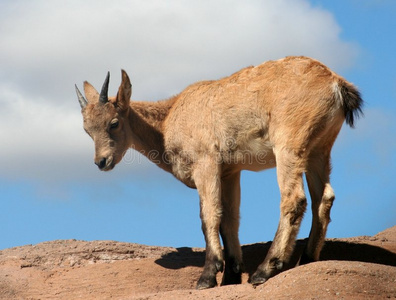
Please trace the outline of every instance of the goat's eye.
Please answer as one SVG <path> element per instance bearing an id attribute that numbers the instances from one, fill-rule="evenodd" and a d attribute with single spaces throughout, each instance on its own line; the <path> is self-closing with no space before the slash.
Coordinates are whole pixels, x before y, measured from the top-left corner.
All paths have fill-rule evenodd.
<path id="1" fill-rule="evenodd" d="M 114 119 L 110 124 L 110 128 L 113 129 L 117 128 L 119 125 L 119 121 L 116 119 Z"/>

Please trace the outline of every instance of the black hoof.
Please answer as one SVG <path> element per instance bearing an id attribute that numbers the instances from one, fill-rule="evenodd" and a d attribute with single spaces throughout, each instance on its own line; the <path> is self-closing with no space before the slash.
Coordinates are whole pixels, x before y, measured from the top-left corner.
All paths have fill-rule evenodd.
<path id="1" fill-rule="evenodd" d="M 226 285 L 241 284 L 242 280 L 242 278 L 243 264 L 239 264 L 234 262 L 228 264 L 226 263 L 222 281 L 221 286 Z"/>
<path id="2" fill-rule="evenodd" d="M 268 280 L 270 278 L 278 274 L 282 271 L 284 270 L 285 264 L 283 261 L 276 258 L 272 258 L 268 264 L 262 264 L 266 267 L 260 266 L 255 272 L 251 277 L 249 282 L 255 286 L 262 284 Z"/>
<path id="3" fill-rule="evenodd" d="M 314 262 L 315 260 L 311 258 L 304 252 L 301 257 L 299 263 L 299 265 L 302 265 Z"/>
<path id="4" fill-rule="evenodd" d="M 199 290 L 211 288 L 217 286 L 216 274 L 223 271 L 223 261 L 217 260 L 206 264 L 204 268 L 203 272 L 199 280 L 198 279 L 197 287 L 195 287 Z"/>
<path id="5" fill-rule="evenodd" d="M 264 272 L 260 271 L 256 271 L 251 277 L 249 281 L 253 286 L 257 286 L 262 284 L 266 282 L 268 280 L 269 276 Z"/>
<path id="6" fill-rule="evenodd" d="M 224 273 L 222 281 L 221 286 L 230 285 L 241 284 L 242 282 L 242 274 L 240 273 L 232 273 L 234 274 L 225 275 Z"/>
<path id="7" fill-rule="evenodd" d="M 198 281 L 196 288 L 197 290 L 201 290 L 215 287 L 217 284 L 216 276 L 206 276 L 202 275 Z"/>

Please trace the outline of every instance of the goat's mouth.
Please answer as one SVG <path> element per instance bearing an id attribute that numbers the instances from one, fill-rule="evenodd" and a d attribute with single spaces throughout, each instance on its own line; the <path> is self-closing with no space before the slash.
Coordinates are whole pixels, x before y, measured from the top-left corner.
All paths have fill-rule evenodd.
<path id="1" fill-rule="evenodd" d="M 98 161 L 95 162 L 95 163 L 101 171 L 109 171 L 113 169 L 115 165 L 116 164 L 114 159 L 113 156 L 111 156 L 107 158 L 103 158 Z"/>
<path id="2" fill-rule="evenodd" d="M 106 165 L 103 169 L 102 167 L 101 171 L 111 171 L 115 166 L 116 165 L 112 163 L 113 164 Z"/>
<path id="3" fill-rule="evenodd" d="M 106 164 L 101 170 L 104 171 L 108 171 L 112 170 L 115 166 L 115 163 L 113 158 L 112 156 L 108 158 Z"/>

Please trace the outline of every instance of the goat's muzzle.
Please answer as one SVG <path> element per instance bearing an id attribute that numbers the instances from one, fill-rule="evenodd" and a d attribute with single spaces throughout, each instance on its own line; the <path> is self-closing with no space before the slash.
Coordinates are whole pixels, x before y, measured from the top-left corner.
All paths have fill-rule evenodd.
<path id="1" fill-rule="evenodd" d="M 111 157 L 108 158 L 103 157 L 96 159 L 94 162 L 98 167 L 101 171 L 108 171 L 112 169 L 113 169 L 114 165 L 113 164 L 113 158 Z"/>

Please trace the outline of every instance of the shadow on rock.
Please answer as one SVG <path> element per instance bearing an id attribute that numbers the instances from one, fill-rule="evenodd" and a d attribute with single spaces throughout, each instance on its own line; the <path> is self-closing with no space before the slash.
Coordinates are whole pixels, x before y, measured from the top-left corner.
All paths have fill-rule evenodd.
<path id="1" fill-rule="evenodd" d="M 392 266 L 396 266 L 396 253 L 392 252 L 380 247 L 362 243 L 358 243 L 339 241 L 326 241 L 321 254 L 320 260 L 332 260 L 353 261 L 357 261 L 380 264 Z"/>
<path id="2" fill-rule="evenodd" d="M 342 241 L 326 241 L 322 251 L 320 261 L 328 260 L 357 261 L 380 264 L 392 266 L 396 266 L 396 254 L 392 252 L 380 247 L 362 243 L 357 243 Z M 205 258 L 205 250 L 194 250 L 191 248 L 183 247 L 175 249 L 178 251 L 171 252 L 164 255 L 155 261 L 156 264 L 168 269 L 180 269 L 189 266 L 203 267 Z M 245 272 L 252 275 L 260 263 L 262 263 L 270 247 L 272 242 L 260 243 L 242 246 L 243 255 L 245 267 Z M 307 239 L 296 241 L 295 250 L 286 268 L 287 269 L 297 266 L 306 244 Z"/>
<path id="3" fill-rule="evenodd" d="M 203 267 L 205 259 L 205 250 L 193 250 L 192 248 L 184 247 L 180 248 L 176 248 L 177 251 L 170 252 L 164 255 L 159 259 L 156 260 L 155 263 L 165 268 L 170 269 L 180 269 L 189 266 Z"/>

